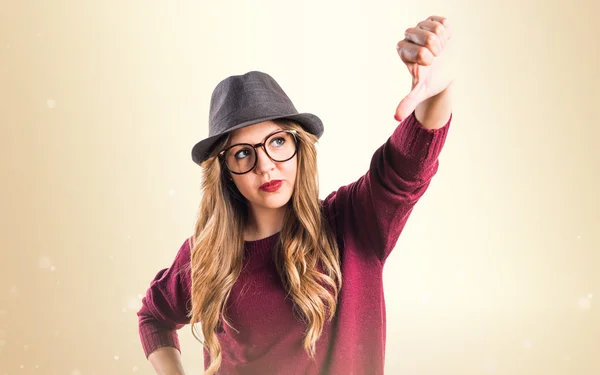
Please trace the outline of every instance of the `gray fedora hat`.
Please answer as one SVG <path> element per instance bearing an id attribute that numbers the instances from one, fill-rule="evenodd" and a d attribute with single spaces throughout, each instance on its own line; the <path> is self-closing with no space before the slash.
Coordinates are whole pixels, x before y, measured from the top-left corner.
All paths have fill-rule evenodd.
<path id="1" fill-rule="evenodd" d="M 199 165 L 208 158 L 213 147 L 220 137 L 234 130 L 265 121 L 277 119 L 288 119 L 296 121 L 308 132 L 320 138 L 324 130 L 322 122 L 317 116 L 309 113 L 298 113 L 292 102 L 277 82 L 268 74 L 258 71 L 251 71 L 242 75 L 235 75 L 227 77 L 218 84 L 212 94 L 209 113 L 209 133 L 208 137 L 198 142 L 192 149 L 192 160 Z"/>

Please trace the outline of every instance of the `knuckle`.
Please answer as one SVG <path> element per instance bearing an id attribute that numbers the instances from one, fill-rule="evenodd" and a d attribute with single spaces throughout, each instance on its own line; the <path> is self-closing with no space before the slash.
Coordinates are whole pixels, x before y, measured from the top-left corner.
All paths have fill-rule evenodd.
<path id="1" fill-rule="evenodd" d="M 406 49 L 402 49 L 400 50 L 399 51 L 399 55 L 402 61 L 406 63 L 411 61 L 412 60 L 411 55 Z"/>
<path id="2" fill-rule="evenodd" d="M 430 34 L 426 37 L 425 42 L 425 46 L 429 48 L 431 48 L 437 45 L 437 36 L 434 34 Z"/>
<path id="3" fill-rule="evenodd" d="M 440 43 L 438 38 L 434 36 L 429 36 L 428 38 L 427 36 L 425 43 L 425 47 L 431 51 L 436 56 L 439 52 L 439 47 Z"/>
<path id="4" fill-rule="evenodd" d="M 396 48 L 398 52 L 400 52 L 404 49 L 406 44 L 405 41 L 401 41 L 397 43 Z"/>
<path id="5" fill-rule="evenodd" d="M 427 48 L 420 48 L 417 50 L 416 57 L 419 64 L 426 64 L 428 63 L 430 58 L 430 54 Z"/>

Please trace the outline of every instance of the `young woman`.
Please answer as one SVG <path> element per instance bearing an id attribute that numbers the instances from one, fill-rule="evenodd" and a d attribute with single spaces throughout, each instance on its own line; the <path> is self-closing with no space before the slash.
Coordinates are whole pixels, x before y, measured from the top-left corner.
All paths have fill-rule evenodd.
<path id="1" fill-rule="evenodd" d="M 138 315 L 140 337 L 145 354 L 158 374 L 182 374 L 177 330 L 190 323 L 195 337 L 203 342 L 206 374 L 295 374 L 383 374 L 384 364 L 386 323 L 382 277 L 383 267 L 416 203 L 426 190 L 438 167 L 438 157 L 445 141 L 451 119 L 450 91 L 451 79 L 442 73 L 447 43 L 452 36 L 446 18 L 433 16 L 406 30 L 405 39 L 398 43 L 398 52 L 413 78 L 413 90 L 399 103 L 395 118 L 401 122 L 384 145 L 374 152 L 368 172 L 356 181 L 333 192 L 321 201 L 319 197 L 315 144 L 324 131 L 318 116 L 298 112 L 286 94 L 270 75 L 256 71 L 228 77 L 217 85 L 210 100 L 209 137 L 195 144 L 191 159 L 202 167 L 203 177 L 200 210 L 194 234 L 183 242 L 171 266 L 160 271 L 150 285 Z"/>

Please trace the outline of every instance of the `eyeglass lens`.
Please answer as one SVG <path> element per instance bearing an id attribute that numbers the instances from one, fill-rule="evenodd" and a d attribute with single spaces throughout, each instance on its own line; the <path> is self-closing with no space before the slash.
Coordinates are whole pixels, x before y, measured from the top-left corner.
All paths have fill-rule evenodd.
<path id="1" fill-rule="evenodd" d="M 292 157 L 296 151 L 296 143 L 293 135 L 287 132 L 278 132 L 271 135 L 265 141 L 265 149 L 267 154 L 273 161 L 280 162 L 288 160 Z M 240 144 L 228 149 L 226 153 L 226 162 L 229 169 L 236 173 L 245 173 L 249 171 L 254 167 L 257 155 L 255 148 L 248 144 Z"/>

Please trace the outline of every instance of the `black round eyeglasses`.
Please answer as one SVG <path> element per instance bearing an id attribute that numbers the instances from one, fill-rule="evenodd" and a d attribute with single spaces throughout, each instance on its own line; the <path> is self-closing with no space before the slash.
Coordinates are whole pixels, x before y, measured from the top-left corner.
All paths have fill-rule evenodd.
<path id="1" fill-rule="evenodd" d="M 256 167 L 257 161 L 257 148 L 262 147 L 268 157 L 275 162 L 284 162 L 293 158 L 297 152 L 297 130 L 281 130 L 267 136 L 262 143 L 258 143 L 253 145 L 248 143 L 241 143 L 230 146 L 223 150 L 218 154 L 220 159 L 224 161 L 229 171 L 235 174 L 244 174 L 250 172 Z"/>

